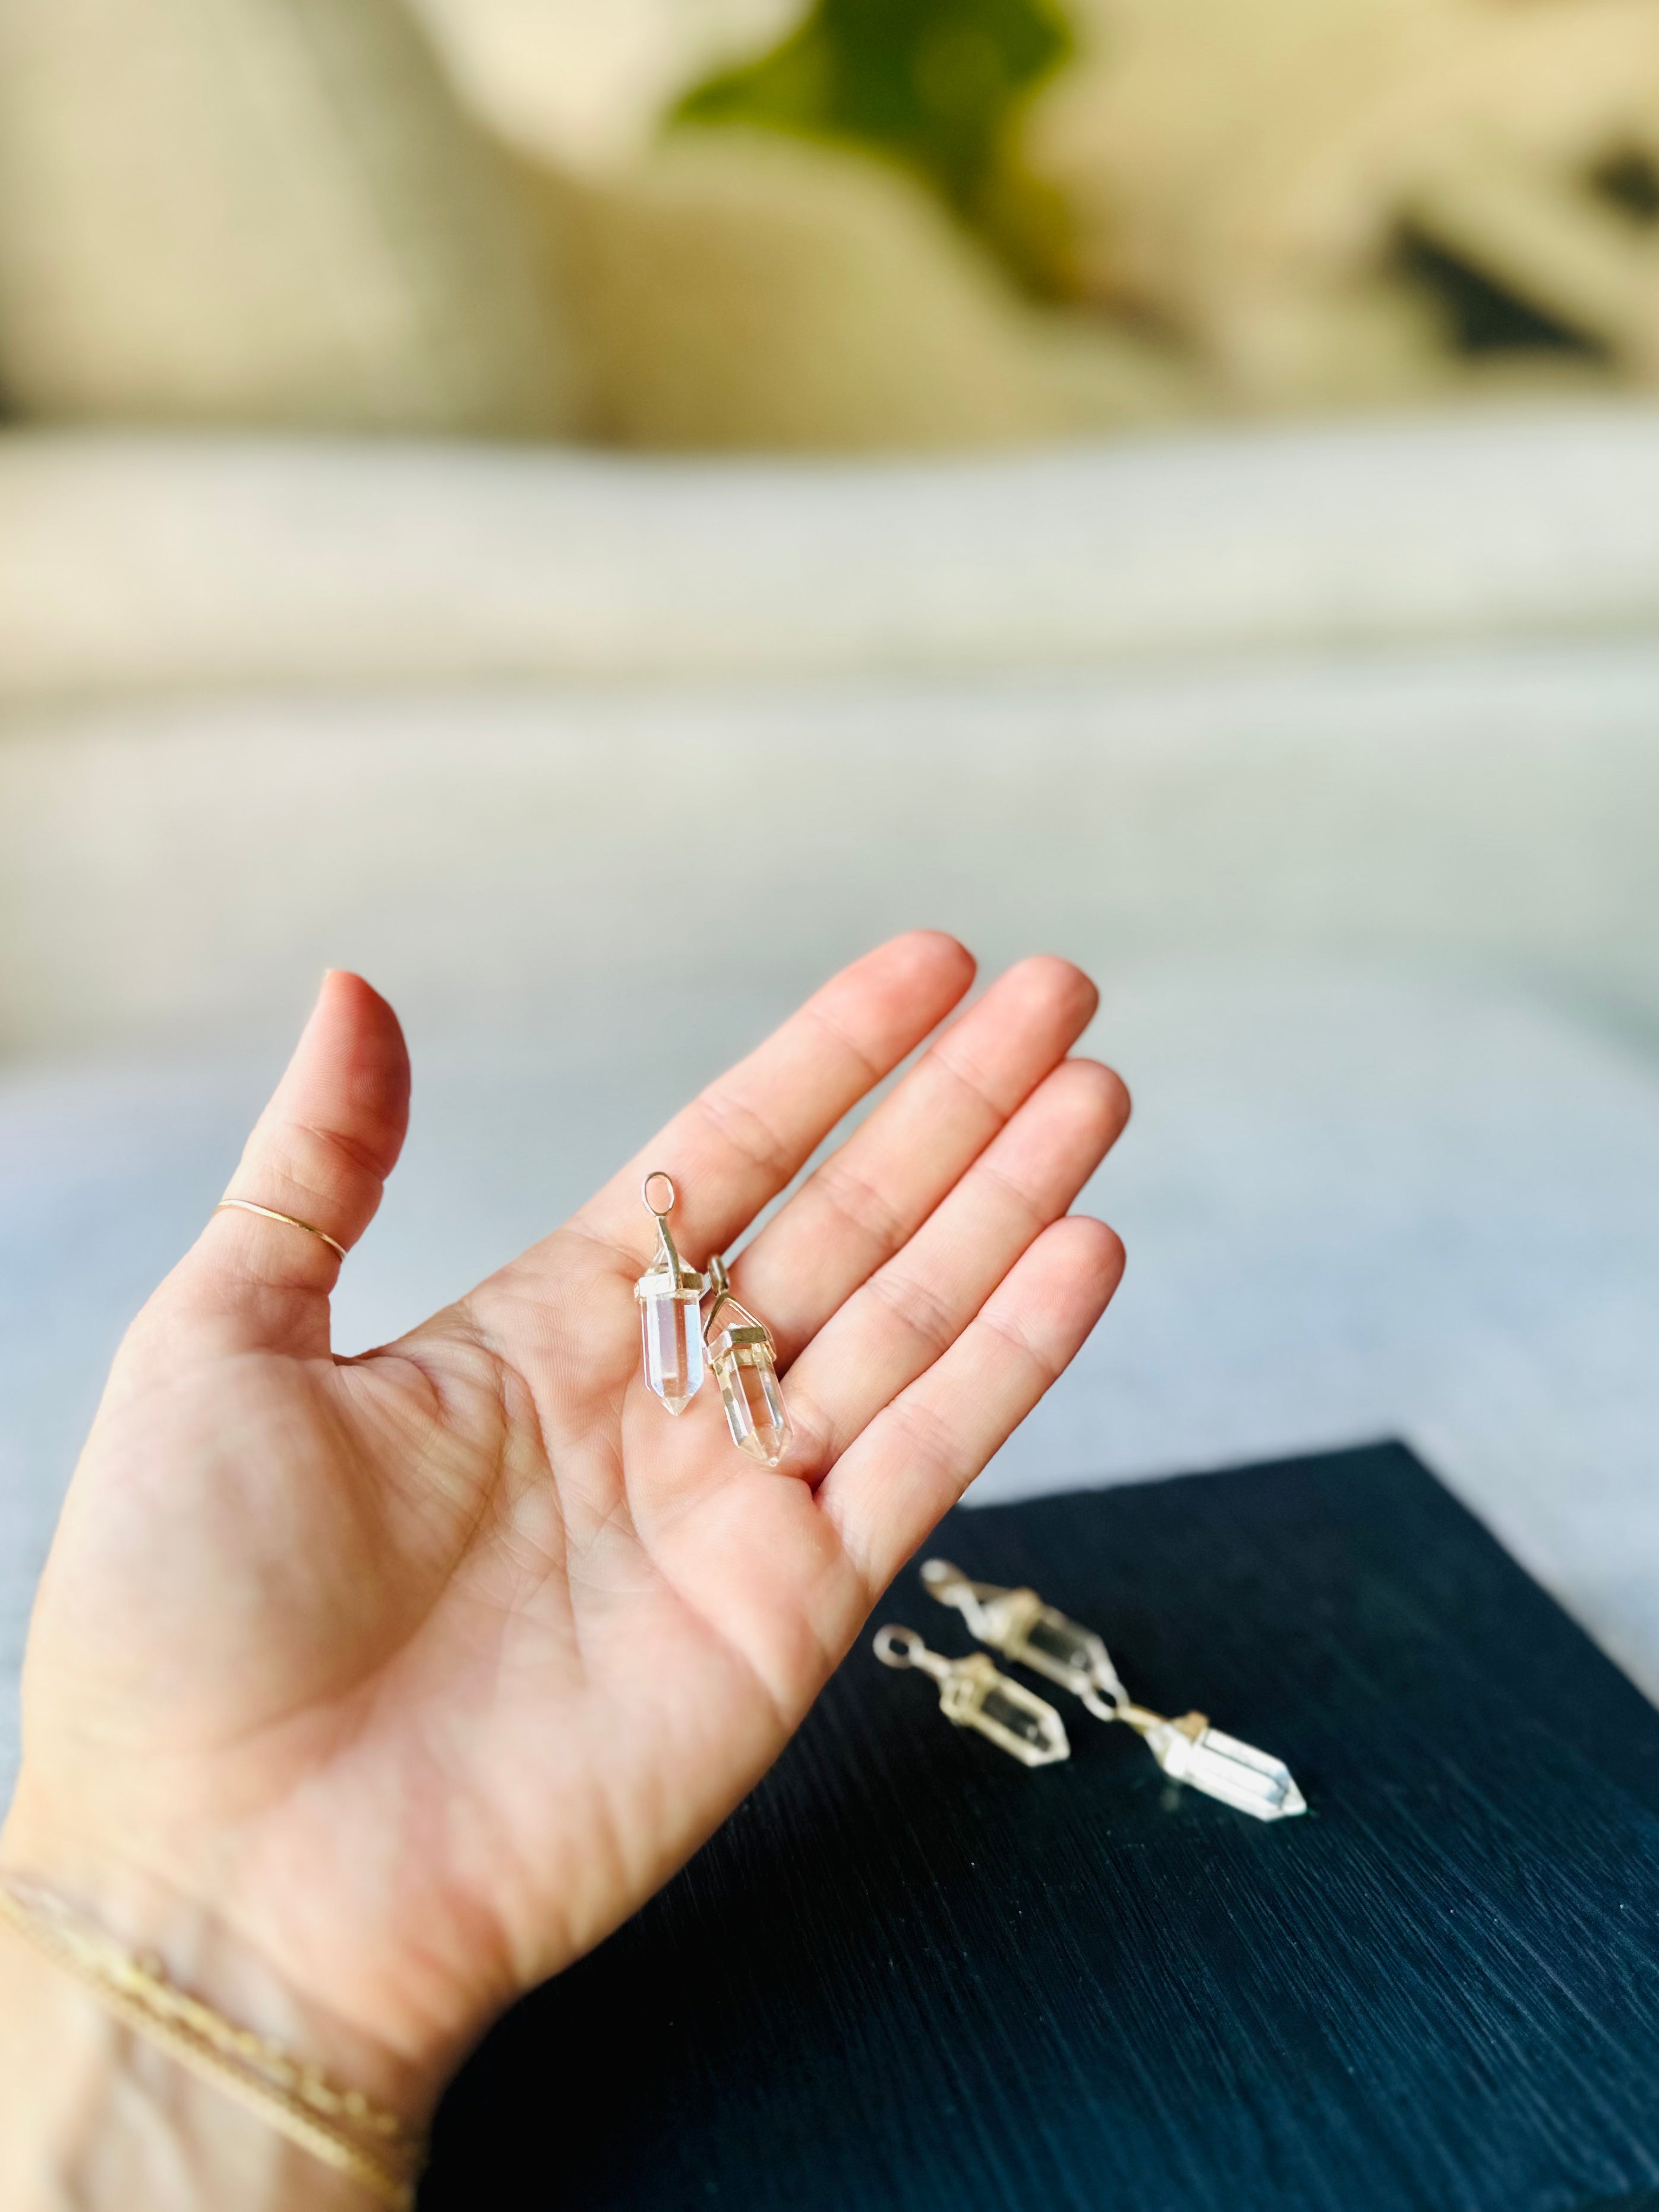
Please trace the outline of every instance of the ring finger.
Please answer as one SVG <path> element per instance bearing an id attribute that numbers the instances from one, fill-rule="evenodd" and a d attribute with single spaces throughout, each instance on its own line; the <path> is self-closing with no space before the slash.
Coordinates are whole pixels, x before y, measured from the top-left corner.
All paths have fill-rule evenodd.
<path id="1" fill-rule="evenodd" d="M 801 1438 L 801 1474 L 826 1471 L 876 1414 L 948 1350 L 1029 1247 L 1073 1201 L 1127 1122 L 1130 1102 L 1120 1079 L 1099 1063 L 1077 1059 L 1054 1071 L 915 1236 L 827 1323 L 788 1370 L 787 1395 Z"/>
<path id="2" fill-rule="evenodd" d="M 1094 1013 L 1098 996 L 1089 978 L 1069 962 L 1043 956 L 1018 963 L 940 1037 L 863 1124 L 830 1157 L 747 1248 L 732 1272 L 737 1294 L 765 1317 L 786 1363 L 804 1347 L 843 1303 L 903 1245 L 1076 1042 Z"/>

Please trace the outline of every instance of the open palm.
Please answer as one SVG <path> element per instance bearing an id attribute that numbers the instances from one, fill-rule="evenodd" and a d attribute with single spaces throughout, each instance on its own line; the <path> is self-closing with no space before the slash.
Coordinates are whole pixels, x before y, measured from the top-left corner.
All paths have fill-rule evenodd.
<path id="1" fill-rule="evenodd" d="M 131 1330 L 73 1486 L 37 1608 L 26 1679 L 24 1769 L 4 1841 L 9 1860 L 84 1893 L 113 1870 L 190 1897 L 325 2013 L 395 2055 L 425 2099 L 495 2010 L 602 1938 L 693 1850 L 774 1759 L 895 1571 L 1076 1352 L 1117 1282 L 1121 1248 L 1100 1224 L 1061 1218 L 1125 1121 L 1127 1099 L 1109 1070 L 1066 1056 L 1094 1012 L 1093 987 L 1063 961 L 1024 963 L 957 1022 L 752 1240 L 732 1271 L 735 1291 L 773 1328 L 797 1443 L 775 1473 L 734 1450 L 712 1388 L 673 1421 L 641 1382 L 635 1283 L 655 1242 L 638 1189 L 647 1168 L 675 1176 L 677 1241 L 695 1267 L 737 1240 L 851 1107 L 926 1037 L 968 989 L 973 963 L 951 939 L 923 933 L 890 943 L 834 979 L 776 1034 L 684 1110 L 569 1223 L 397 1343 L 349 1360 L 331 1353 L 328 1297 L 340 1262 L 321 1239 L 243 1212 L 219 1212 Z M 334 975 L 233 1182 L 230 1193 L 317 1224 L 349 1248 L 372 1218 L 404 1133 L 409 1073 L 396 1018 L 360 979 Z"/>

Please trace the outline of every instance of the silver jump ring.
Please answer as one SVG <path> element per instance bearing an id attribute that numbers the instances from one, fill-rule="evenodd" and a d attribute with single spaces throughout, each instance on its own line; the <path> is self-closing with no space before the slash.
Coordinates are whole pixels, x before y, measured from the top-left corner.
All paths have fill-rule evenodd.
<path id="1" fill-rule="evenodd" d="M 1116 1698 L 1092 1684 L 1078 1693 L 1083 1705 L 1096 1718 L 1107 1722 L 1115 1721 L 1121 1717 L 1121 1707 L 1129 1702 L 1126 1695 Z"/>
<path id="2" fill-rule="evenodd" d="M 902 1669 L 915 1666 L 915 1652 L 922 1647 L 922 1639 L 917 1632 L 907 1627 L 889 1625 L 880 1629 L 873 1641 L 874 1654 L 880 1662 L 890 1668 Z"/>
<path id="3" fill-rule="evenodd" d="M 659 1221 L 673 1210 L 678 1202 L 676 1188 L 672 1177 L 665 1171 L 653 1170 L 647 1174 L 641 1185 L 641 1197 L 647 1208 Z M 670 1194 L 667 1204 L 660 1208 L 653 1204 L 648 1194 L 651 1185 L 658 1180 L 666 1183 Z"/>

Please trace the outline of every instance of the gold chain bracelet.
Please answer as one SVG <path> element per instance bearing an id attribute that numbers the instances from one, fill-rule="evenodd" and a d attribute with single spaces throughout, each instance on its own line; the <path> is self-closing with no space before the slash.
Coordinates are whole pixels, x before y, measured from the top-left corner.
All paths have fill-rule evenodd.
<path id="1" fill-rule="evenodd" d="M 115 2017 L 323 2163 L 351 2179 L 385 2204 L 410 2212 L 425 2153 L 424 2137 L 398 2116 L 375 2105 L 359 2091 L 337 2087 L 322 2070 L 251 2030 L 238 2027 L 171 1982 L 159 1961 L 134 1954 L 46 1891 L 0 1878 L 0 1915 L 44 1956 L 82 1982 Z"/>

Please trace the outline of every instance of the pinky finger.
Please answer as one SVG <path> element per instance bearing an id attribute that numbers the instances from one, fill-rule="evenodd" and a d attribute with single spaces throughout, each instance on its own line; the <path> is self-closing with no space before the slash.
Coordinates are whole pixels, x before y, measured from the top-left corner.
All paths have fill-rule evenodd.
<path id="1" fill-rule="evenodd" d="M 1123 1247 L 1114 1231 L 1097 1220 L 1072 1216 L 1054 1224 L 1031 1245 L 951 1347 L 872 1421 L 822 1482 L 817 1496 L 861 1577 L 871 1603 L 1074 1358 L 1113 1296 L 1124 1270 Z"/>

